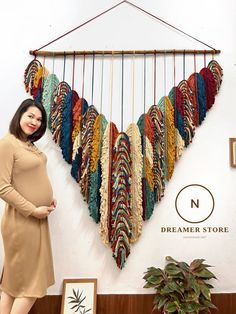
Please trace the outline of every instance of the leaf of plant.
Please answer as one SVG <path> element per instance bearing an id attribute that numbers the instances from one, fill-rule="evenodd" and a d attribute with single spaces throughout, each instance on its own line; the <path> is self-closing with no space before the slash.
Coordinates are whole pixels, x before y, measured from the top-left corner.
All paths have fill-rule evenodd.
<path id="1" fill-rule="evenodd" d="M 178 262 L 179 267 L 184 271 L 189 271 L 189 265 L 187 263 L 183 262 Z"/>
<path id="2" fill-rule="evenodd" d="M 200 287 L 200 289 L 202 293 L 206 299 L 211 300 L 211 295 L 210 290 L 205 284 L 201 284 Z"/>
<path id="3" fill-rule="evenodd" d="M 173 313 L 177 310 L 177 306 L 176 306 L 175 302 L 170 302 L 166 304 L 164 308 L 165 311 L 169 313 Z"/>
<path id="4" fill-rule="evenodd" d="M 209 307 L 207 308 L 217 309 L 217 308 L 211 301 L 207 300 L 203 300 L 202 303 L 203 305 Z"/>
<path id="5" fill-rule="evenodd" d="M 75 297 L 76 299 L 77 297 L 77 295 L 73 287 L 73 293 Z"/>
<path id="6" fill-rule="evenodd" d="M 160 268 L 150 267 L 149 266 L 147 273 L 158 276 L 161 276 L 162 274 L 162 272 Z"/>
<path id="7" fill-rule="evenodd" d="M 194 259 L 190 264 L 190 269 L 193 270 L 198 268 L 205 260 L 206 259 Z"/>
<path id="8" fill-rule="evenodd" d="M 195 278 L 193 277 L 191 277 L 190 281 L 190 285 L 192 289 L 193 289 L 197 297 L 198 298 L 200 294 L 200 287 Z"/>
<path id="9" fill-rule="evenodd" d="M 79 309 L 79 305 L 77 303 L 75 306 L 74 304 L 71 308 L 71 309 L 75 309 L 77 306 Z"/>
<path id="10" fill-rule="evenodd" d="M 166 256 L 165 258 L 167 262 L 179 263 L 175 260 L 170 256 Z"/>
<path id="11" fill-rule="evenodd" d="M 194 274 L 199 277 L 202 278 L 210 279 L 214 278 L 216 279 L 215 275 L 207 269 L 204 269 L 199 272 L 195 272 Z"/>
<path id="12" fill-rule="evenodd" d="M 85 300 L 86 296 L 84 297 L 80 300 L 78 302 L 79 305 Z"/>
<path id="13" fill-rule="evenodd" d="M 161 297 L 157 306 L 158 311 L 159 310 L 162 309 L 164 305 L 168 302 L 168 298 L 164 297 L 162 297 L 162 299 Z"/>
<path id="14" fill-rule="evenodd" d="M 151 276 L 146 279 L 147 281 L 148 282 L 152 284 L 157 285 L 161 283 L 164 279 L 162 277 L 151 275 L 153 276 Z"/>
<path id="15" fill-rule="evenodd" d="M 148 282 L 142 287 L 145 288 L 153 288 L 156 286 Z"/>
<path id="16" fill-rule="evenodd" d="M 167 273 L 167 274 L 172 275 L 176 275 L 182 273 L 182 270 L 177 266 L 175 265 L 177 264 L 170 263 L 166 265 L 165 270 Z"/>
<path id="17" fill-rule="evenodd" d="M 72 303 L 78 303 L 78 301 L 76 300 L 72 300 L 68 302 L 69 304 Z"/>
<path id="18" fill-rule="evenodd" d="M 181 306 L 181 310 L 182 308 L 185 312 L 190 313 L 194 312 L 199 310 L 200 305 L 195 302 L 186 302 L 188 303 L 183 303 Z"/>

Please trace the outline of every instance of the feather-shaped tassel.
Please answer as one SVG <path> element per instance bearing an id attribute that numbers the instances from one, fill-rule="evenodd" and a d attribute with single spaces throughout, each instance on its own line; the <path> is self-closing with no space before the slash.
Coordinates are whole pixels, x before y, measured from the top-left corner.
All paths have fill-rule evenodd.
<path id="1" fill-rule="evenodd" d="M 166 180 L 170 180 L 173 174 L 174 169 L 176 149 L 175 144 L 175 135 L 174 114 L 174 109 L 169 98 L 170 97 L 165 96 L 160 99 L 158 106 L 164 115 L 165 125 L 165 172 Z"/>
<path id="2" fill-rule="evenodd" d="M 194 120 L 195 126 L 197 126 L 202 123 L 202 122 L 205 118 L 206 114 L 206 100 L 205 89 L 204 80 L 202 76 L 198 73 L 194 73 L 189 77 L 188 81 L 191 91 L 191 95 L 192 99 L 191 101 L 194 106 L 194 111 L 195 109 L 194 116 Z"/>
<path id="3" fill-rule="evenodd" d="M 72 160 L 71 175 L 78 183 L 81 177 L 81 172 L 82 156 L 81 139 L 80 132 L 75 139 L 73 145 L 73 147 L 72 152 L 73 150 L 72 156 Z"/>
<path id="4" fill-rule="evenodd" d="M 176 161 L 178 161 L 182 155 L 184 150 L 185 144 L 185 143 L 181 135 L 180 134 L 178 129 L 175 129 L 175 143 L 176 147 L 175 156 Z"/>
<path id="5" fill-rule="evenodd" d="M 87 99 L 81 98 L 79 99 L 78 99 L 73 107 L 72 112 L 73 125 L 72 138 L 72 143 L 73 143 L 78 134 L 81 132 L 83 123 L 82 120 L 83 116 L 84 116 L 88 109 L 88 104 L 86 100 Z"/>
<path id="6" fill-rule="evenodd" d="M 101 166 L 102 172 L 102 181 L 100 191 L 101 196 L 100 215 L 101 215 L 100 220 L 99 230 L 102 240 L 104 244 L 108 244 L 110 239 L 111 227 L 110 219 L 111 215 L 111 177 L 112 155 L 113 149 L 116 138 L 118 134 L 118 130 L 114 123 L 109 123 L 106 128 L 103 139 L 102 144 Z"/>
<path id="7" fill-rule="evenodd" d="M 154 105 L 149 108 L 148 114 L 151 118 L 154 126 L 154 133 L 153 156 L 153 161 L 154 185 L 154 189 L 155 201 L 158 202 L 160 201 L 164 194 L 165 186 L 165 161 L 164 157 L 165 143 L 164 117 L 158 106 Z"/>
<path id="8" fill-rule="evenodd" d="M 59 83 L 59 81 L 56 75 L 55 74 L 51 74 L 47 76 L 46 76 L 44 80 L 42 96 L 42 104 L 44 107 L 46 111 L 48 120 L 48 127 L 51 128 L 51 114 L 53 99 L 53 95 Z"/>
<path id="9" fill-rule="evenodd" d="M 201 124 L 205 118 L 206 117 L 206 113 L 207 109 L 206 100 L 205 85 L 203 77 L 202 78 L 201 74 L 197 73 L 196 75 L 197 81 L 197 85 L 198 89 L 197 93 L 198 97 L 199 111 L 199 124 Z"/>
<path id="10" fill-rule="evenodd" d="M 182 93 L 178 87 L 173 87 L 168 95 L 171 102 L 173 106 L 174 110 L 175 131 L 175 144 L 176 148 L 175 153 L 175 160 L 179 160 L 182 155 L 184 147 L 185 147 L 185 142 L 184 121 L 184 101 Z"/>
<path id="11" fill-rule="evenodd" d="M 100 195 L 101 179 L 101 146 L 104 132 L 107 126 L 107 122 L 103 114 L 99 114 L 96 118 L 93 129 L 93 133 L 91 147 L 91 151 L 90 172 L 90 176 L 89 193 L 88 204 L 90 215 L 94 220 L 97 224 L 100 220 L 100 211 L 99 213 L 101 199 Z"/>
<path id="12" fill-rule="evenodd" d="M 41 85 L 40 82 L 43 77 L 43 81 L 49 74 L 49 73 L 47 69 L 45 68 L 47 67 L 42 66 L 38 68 L 38 70 L 35 75 L 33 84 L 34 88 L 40 88 Z"/>
<path id="13" fill-rule="evenodd" d="M 211 108 L 215 101 L 216 86 L 216 82 L 215 81 L 214 76 L 210 69 L 205 67 L 206 68 L 201 69 L 200 73 L 204 80 L 205 89 L 206 99 L 206 109 L 208 110 Z"/>
<path id="14" fill-rule="evenodd" d="M 62 112 L 65 101 L 67 95 L 71 90 L 70 86 L 65 82 L 63 81 L 62 83 L 61 81 L 54 92 L 51 116 L 51 131 L 53 135 L 53 140 L 58 144 L 60 144 L 61 127 L 62 119 Z"/>
<path id="15" fill-rule="evenodd" d="M 142 231 L 143 220 L 142 218 L 143 214 L 142 199 L 142 177 L 143 161 L 142 150 L 141 135 L 139 129 L 135 123 L 131 123 L 127 129 L 126 133 L 129 138 L 130 145 L 131 165 L 131 188 L 130 186 L 131 194 L 131 211 L 132 233 L 131 242 L 137 241 Z"/>
<path id="16" fill-rule="evenodd" d="M 71 163 L 72 159 L 72 140 L 71 136 L 72 132 L 72 109 L 75 103 L 78 101 L 79 97 L 76 91 L 72 90 L 66 96 L 62 112 L 61 134 L 60 146 L 62 150 L 62 154 L 64 159 L 69 163 Z"/>
<path id="17" fill-rule="evenodd" d="M 198 90 L 197 84 L 196 73 L 192 73 L 194 74 L 191 74 L 187 81 L 190 89 L 190 97 L 193 110 L 193 119 L 195 127 L 199 126 L 199 109 L 197 93 L 197 88 Z"/>
<path id="18" fill-rule="evenodd" d="M 150 117 L 146 114 L 142 114 L 138 120 L 137 124 L 139 128 L 142 140 L 143 165 L 142 185 L 143 197 L 143 219 L 145 220 L 150 218 L 153 212 L 155 200 L 154 199 L 154 185 L 153 162 L 153 156 L 154 134 L 154 126 L 152 121 Z"/>
<path id="19" fill-rule="evenodd" d="M 43 66 L 39 68 L 38 67 L 37 73 L 36 71 L 33 83 L 31 90 L 31 94 L 36 101 L 41 102 L 42 102 L 42 95 L 43 91 L 44 79 L 49 74 L 48 70 L 44 67 Z"/>
<path id="20" fill-rule="evenodd" d="M 130 243 L 132 226 L 131 219 L 131 192 L 130 188 L 131 176 L 131 166 L 130 145 L 128 136 L 122 132 L 117 137 L 113 151 L 112 170 L 112 201 L 111 224 L 111 236 L 110 241 L 113 252 L 113 256 L 115 259 L 118 267 L 122 269 L 130 252 Z"/>
<path id="21" fill-rule="evenodd" d="M 210 61 L 207 67 L 210 69 L 214 77 L 216 85 L 216 89 L 215 93 L 216 95 L 219 91 L 219 89 L 221 85 L 222 81 L 223 71 L 221 67 L 217 61 L 215 60 L 211 60 L 213 61 Z"/>
<path id="22" fill-rule="evenodd" d="M 34 79 L 39 69 L 40 68 L 42 67 L 41 63 L 36 59 L 35 59 L 31 61 L 25 70 L 24 75 L 24 83 L 26 91 L 26 92 L 31 94 L 32 95 L 31 91 L 34 86 Z"/>
<path id="23" fill-rule="evenodd" d="M 178 129 L 179 133 L 183 139 L 184 140 L 185 140 L 184 123 L 184 101 L 183 96 L 181 90 L 177 87 L 173 87 L 169 93 L 169 98 L 174 108 L 175 122 L 175 127 Z"/>
<path id="24" fill-rule="evenodd" d="M 179 84 L 178 87 L 181 92 L 183 96 L 184 108 L 184 129 L 185 135 L 184 137 L 185 141 L 185 145 L 186 147 L 191 143 L 195 133 L 195 129 L 193 117 L 193 108 L 191 102 L 191 97 L 190 93 L 191 93 L 189 85 L 187 81 L 186 80 L 182 80 Z"/>
<path id="25" fill-rule="evenodd" d="M 80 183 L 81 191 L 82 194 L 85 201 L 88 202 L 89 195 L 90 175 L 90 169 L 92 141 L 95 120 L 98 115 L 98 113 L 94 106 L 89 106 L 84 119 L 84 123 L 82 131 L 81 143 L 82 151 L 81 177 Z"/>
<path id="26" fill-rule="evenodd" d="M 72 143 L 73 147 L 72 160 L 71 174 L 74 179 L 78 182 L 80 181 L 81 175 L 82 156 L 81 137 L 82 130 L 84 122 L 84 116 L 88 109 L 88 105 L 87 101 L 83 98 L 80 98 L 75 104 L 72 110 L 73 131 L 72 132 Z"/>

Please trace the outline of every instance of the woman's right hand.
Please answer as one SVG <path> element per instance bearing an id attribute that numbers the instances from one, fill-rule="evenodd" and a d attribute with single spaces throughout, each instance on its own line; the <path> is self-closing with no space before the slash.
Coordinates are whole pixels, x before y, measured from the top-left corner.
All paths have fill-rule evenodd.
<path id="1" fill-rule="evenodd" d="M 36 218 L 38 219 L 42 219 L 48 217 L 48 216 L 54 209 L 54 207 L 53 206 L 47 207 L 49 206 L 42 206 L 38 207 L 33 211 L 31 215 Z"/>

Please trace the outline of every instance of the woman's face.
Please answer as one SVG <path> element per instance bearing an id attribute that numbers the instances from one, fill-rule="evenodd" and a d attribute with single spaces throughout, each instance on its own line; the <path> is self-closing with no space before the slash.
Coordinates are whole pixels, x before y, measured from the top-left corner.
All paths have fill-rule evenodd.
<path id="1" fill-rule="evenodd" d="M 40 110 L 36 107 L 34 106 L 30 106 L 25 113 L 22 114 L 20 121 L 20 125 L 21 129 L 26 137 L 26 138 L 34 133 L 40 128 L 42 121 L 42 114 Z"/>

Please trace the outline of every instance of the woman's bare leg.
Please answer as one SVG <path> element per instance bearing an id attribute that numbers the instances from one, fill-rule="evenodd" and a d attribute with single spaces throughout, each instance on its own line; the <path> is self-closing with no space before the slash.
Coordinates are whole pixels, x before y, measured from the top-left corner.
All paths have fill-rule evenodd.
<path id="1" fill-rule="evenodd" d="M 24 297 L 20 298 L 15 298 L 14 302 L 13 303 L 12 309 L 10 313 L 11 314 L 27 314 L 29 312 L 36 300 L 36 298 Z"/>
<path id="2" fill-rule="evenodd" d="M 11 312 L 12 307 L 14 300 L 14 298 L 6 293 L 2 291 L 1 295 L 0 310 L 0 314 L 10 314 Z"/>

